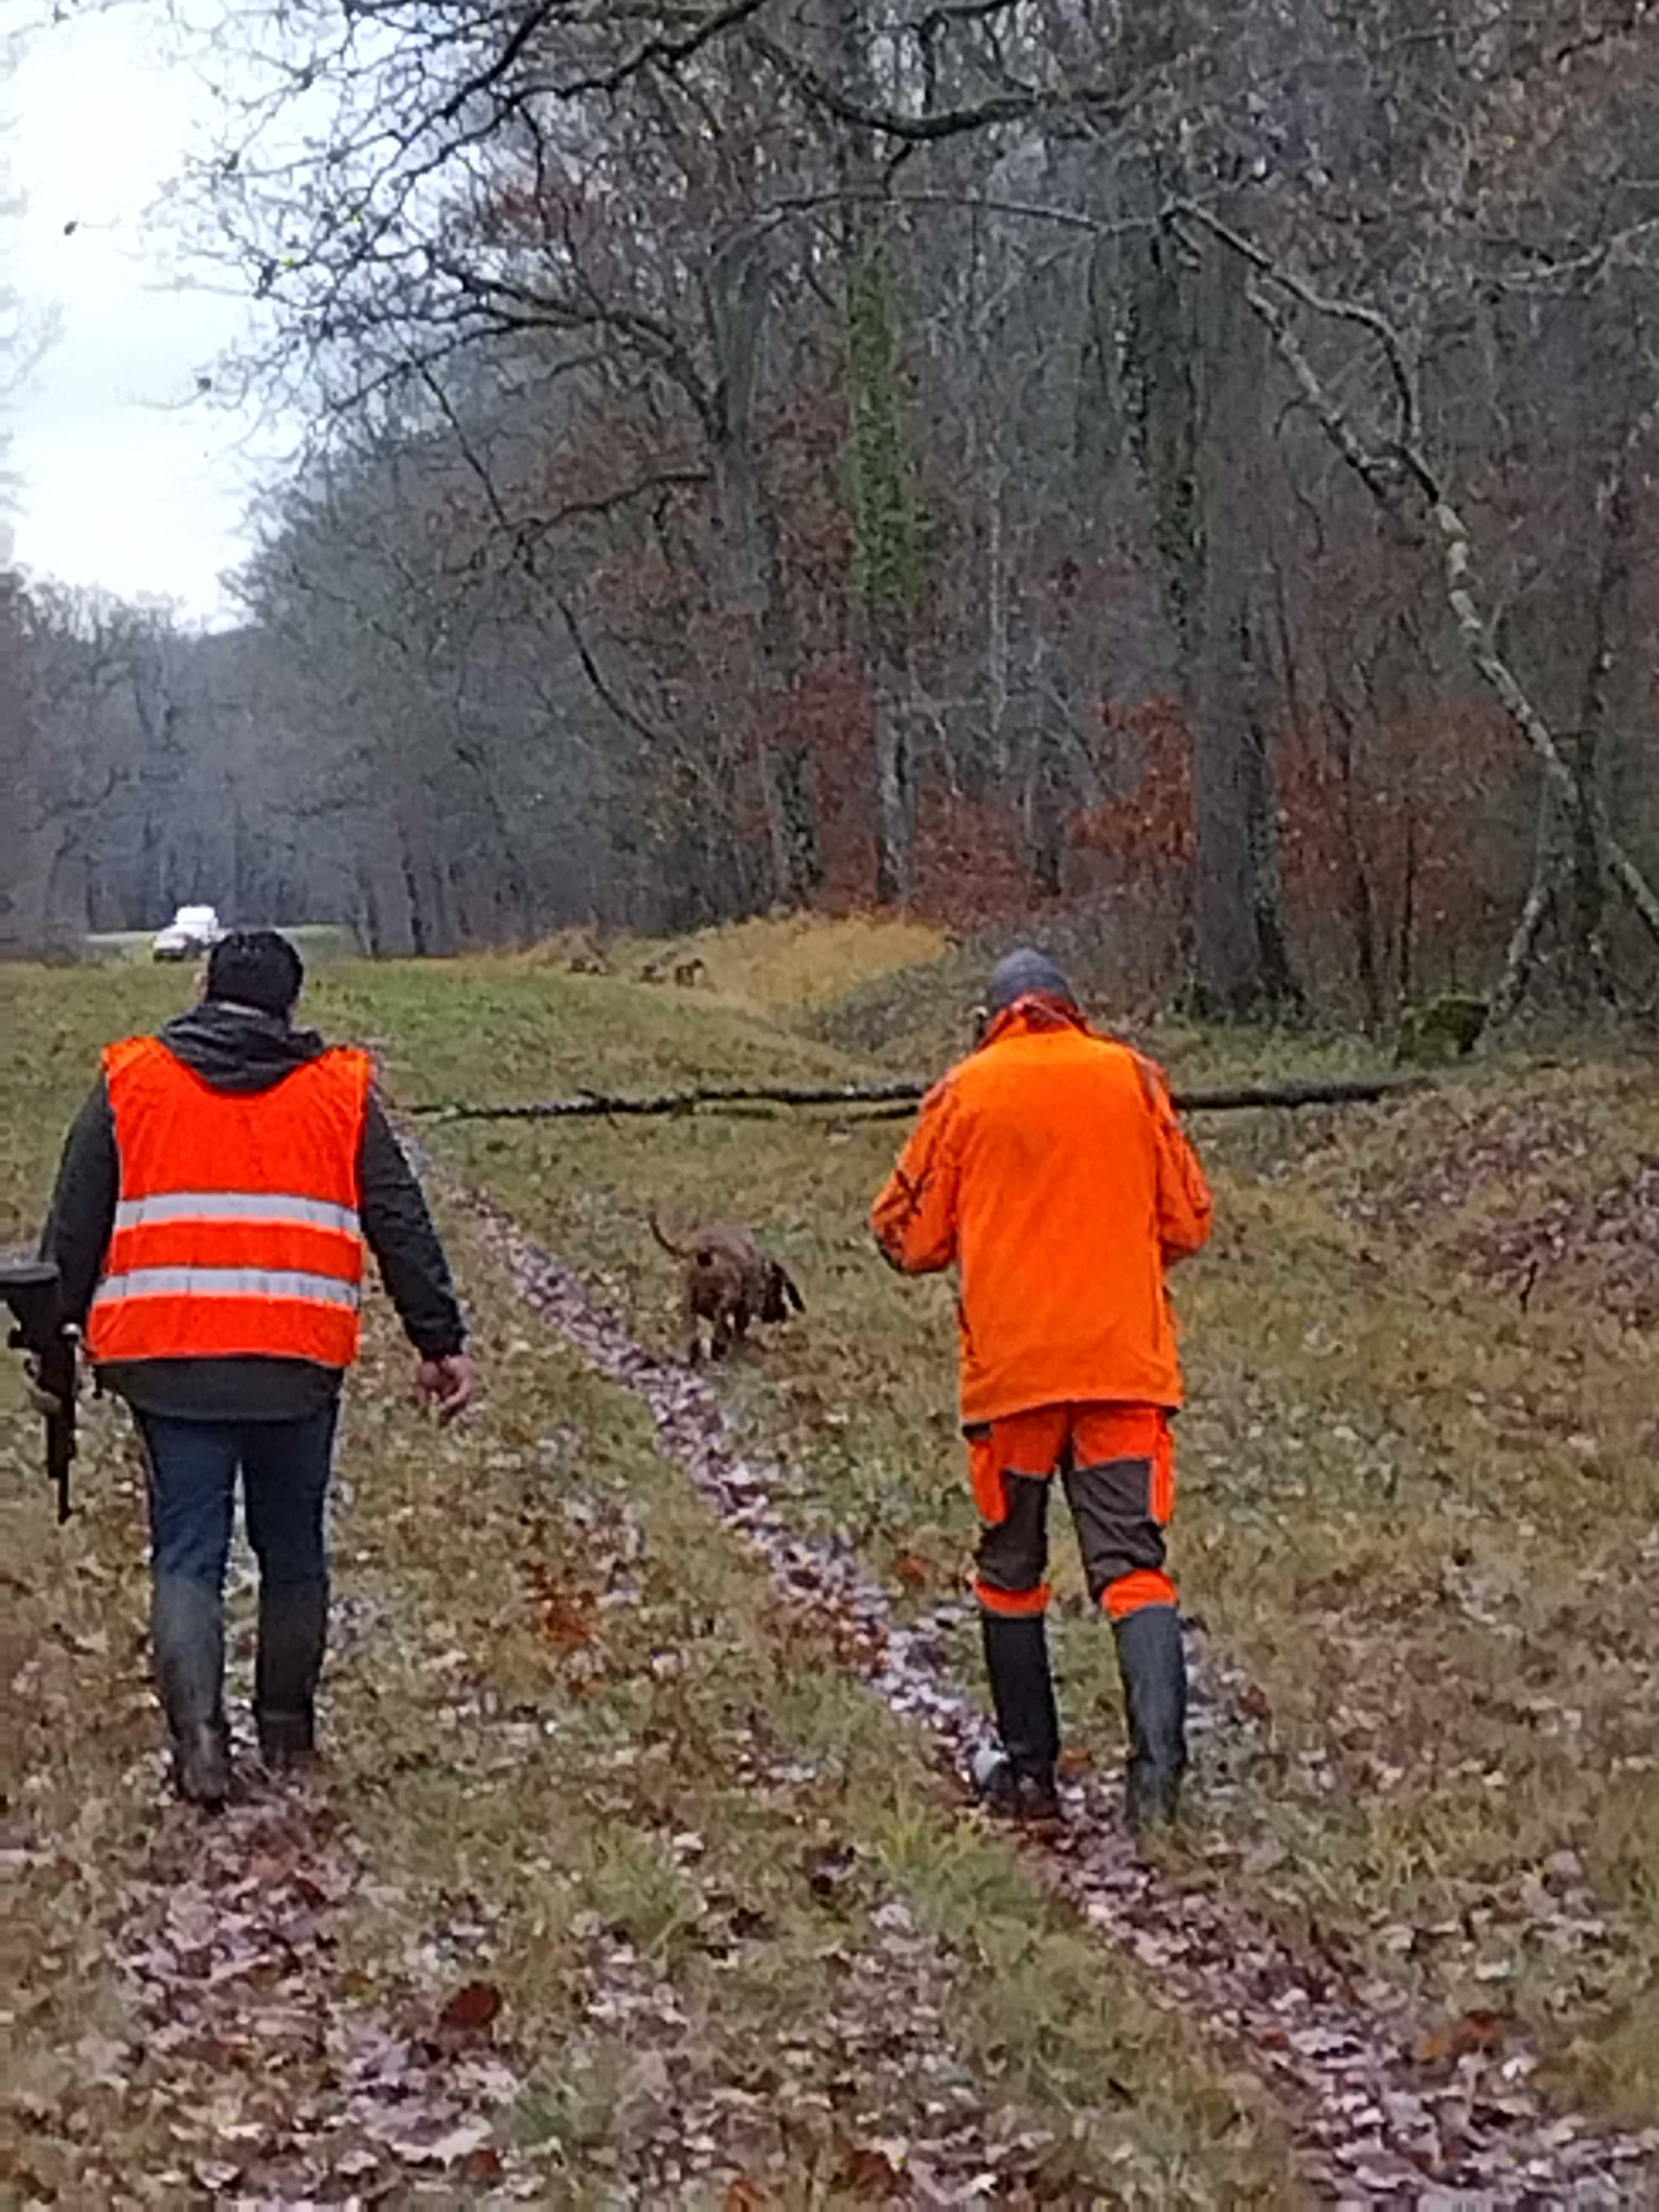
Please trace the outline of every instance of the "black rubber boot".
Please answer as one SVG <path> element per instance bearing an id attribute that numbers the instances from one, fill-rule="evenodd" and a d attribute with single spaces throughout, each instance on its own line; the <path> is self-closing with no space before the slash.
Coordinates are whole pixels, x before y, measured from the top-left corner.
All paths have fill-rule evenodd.
<path id="1" fill-rule="evenodd" d="M 319 1579 L 260 1586 L 254 1697 L 255 1719 L 262 1757 L 268 1766 L 280 1766 L 307 1759 L 314 1750 L 314 1701 L 325 1643 L 329 1594 L 328 1582 Z"/>
<path id="2" fill-rule="evenodd" d="M 152 1640 L 155 1673 L 173 1741 L 175 1784 L 183 1798 L 212 1810 L 222 1805 L 230 1788 L 228 1741 L 222 1703 L 224 1646 L 222 1603 L 219 1593 L 208 1584 L 186 1577 L 166 1574 L 155 1578 L 152 1596 Z"/>
<path id="3" fill-rule="evenodd" d="M 1044 1820 L 1058 1819 L 1060 1810 L 1054 1782 L 1060 1733 L 1042 1614 L 1006 1616 L 981 1610 L 983 1647 L 1001 1750 L 975 1767 L 975 1783 L 988 1808 L 1014 1818 Z"/>
<path id="4" fill-rule="evenodd" d="M 1167 1824 L 1175 1819 L 1186 1759 L 1185 1733 L 1187 1675 L 1179 1614 L 1172 1605 L 1143 1607 L 1114 1624 L 1130 1736 L 1126 1804 L 1127 1821 L 1135 1832 Z"/>

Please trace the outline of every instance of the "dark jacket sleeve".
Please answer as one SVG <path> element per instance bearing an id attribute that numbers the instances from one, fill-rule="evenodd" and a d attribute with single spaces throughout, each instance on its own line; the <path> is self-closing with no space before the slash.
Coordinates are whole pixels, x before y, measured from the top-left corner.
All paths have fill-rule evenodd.
<path id="1" fill-rule="evenodd" d="M 64 1318 L 78 1325 L 83 1323 L 100 1274 L 113 1226 L 119 1182 L 112 1113 L 105 1081 L 101 1078 L 74 1121 L 64 1146 L 51 1206 L 40 1241 L 40 1257 L 58 1266 Z"/>
<path id="2" fill-rule="evenodd" d="M 378 1101 L 371 1095 L 365 1120 L 359 1164 L 360 1214 L 363 1231 L 410 1341 L 424 1358 L 440 1358 L 460 1352 L 465 1341 L 465 1328 L 444 1252 L 416 1179 Z"/>

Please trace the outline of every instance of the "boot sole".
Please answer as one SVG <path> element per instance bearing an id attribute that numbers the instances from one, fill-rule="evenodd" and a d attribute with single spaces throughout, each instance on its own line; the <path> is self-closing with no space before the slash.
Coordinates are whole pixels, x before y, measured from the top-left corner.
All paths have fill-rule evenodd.
<path id="1" fill-rule="evenodd" d="M 1016 1794 L 1000 1794 L 994 1790 L 980 1790 L 975 1796 L 978 1807 L 988 1816 L 1005 1824 L 1047 1833 L 1064 1826 L 1064 1810 L 1057 1799 L 1044 1799 L 1035 1802 L 1022 1802 Z"/>
<path id="2" fill-rule="evenodd" d="M 1179 1826 L 1179 1810 L 1177 1802 L 1171 1798 L 1165 1801 L 1143 1805 L 1132 1802 L 1125 1806 L 1125 1822 L 1132 1834 L 1139 1837 L 1170 1832 Z"/>
<path id="3" fill-rule="evenodd" d="M 271 1771 L 307 1767 L 317 1762 L 314 1720 L 310 1714 L 289 1714 L 267 1710 L 264 1714 L 255 1711 L 256 1729 L 262 1763 Z"/>
<path id="4" fill-rule="evenodd" d="M 185 1801 L 208 1811 L 217 1811 L 222 1808 L 231 1792 L 231 1778 L 228 1770 L 204 1774 L 198 1771 L 175 1769 L 174 1782 L 177 1794 Z"/>
<path id="5" fill-rule="evenodd" d="M 173 1769 L 175 1789 L 181 1798 L 208 1810 L 219 1810 L 231 1793 L 232 1775 L 228 1750 L 222 1727 L 215 1723 L 199 1730 L 191 1730 L 183 1742 L 175 1739 Z"/>

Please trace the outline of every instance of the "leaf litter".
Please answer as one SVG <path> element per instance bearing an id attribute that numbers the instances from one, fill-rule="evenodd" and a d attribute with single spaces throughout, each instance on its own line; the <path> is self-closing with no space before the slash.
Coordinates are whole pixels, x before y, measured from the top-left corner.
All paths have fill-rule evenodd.
<path id="1" fill-rule="evenodd" d="M 542 2183 L 495 2146 L 495 2115 L 521 2086 L 517 2063 L 491 2033 L 502 2005 L 499 1990 L 473 1980 L 426 2012 L 412 1991 L 398 2009 L 368 2002 L 339 1959 L 335 1919 L 368 1873 L 362 1848 L 313 1788 L 289 1779 L 280 1787 L 254 1783 L 213 1822 L 169 1803 L 155 1835 L 149 1889 L 126 1925 L 117 1965 L 136 2035 L 125 2051 L 132 2081 L 163 2114 L 189 2160 L 146 2176 L 161 2202 L 191 2185 L 247 2208 L 444 2196 L 458 2178 L 488 2179 L 510 2199 L 538 2194 Z"/>
<path id="2" fill-rule="evenodd" d="M 740 2075 L 713 2075 L 696 2063 L 703 2031 L 677 1990 L 626 1931 L 588 1913 L 574 1929 L 582 1947 L 581 2011 L 585 2026 L 560 2057 L 561 2091 L 568 2106 L 598 2089 L 611 2130 L 629 2142 L 628 2172 L 617 2175 L 614 2201 L 647 2205 L 681 2200 L 702 2183 L 724 2181 L 726 2204 L 764 2203 L 784 2177 L 792 2143 L 833 2185 L 854 2196 L 944 2208 L 987 2197 L 1030 2204 L 1076 2200 L 1070 2188 L 1050 2189 L 1041 2173 L 1054 2138 L 1010 2110 L 987 2109 L 984 2087 L 953 2048 L 949 2026 L 957 1969 L 943 1944 L 914 1925 L 903 1900 L 890 1897 L 871 1915 L 872 1941 L 836 1945 L 824 1954 L 823 2002 L 779 2033 L 762 2063 Z"/>
<path id="3" fill-rule="evenodd" d="M 1453 1099 L 1435 1102 L 1445 1139 L 1431 1161 L 1384 1179 L 1343 1173 L 1329 1194 L 1338 1213 L 1370 1227 L 1443 1238 L 1448 1258 L 1492 1290 L 1529 1303 L 1534 1296 L 1600 1309 L 1619 1324 L 1635 1330 L 1659 1329 L 1659 1154 L 1645 1152 L 1632 1160 L 1595 1162 L 1595 1146 L 1580 1102 L 1528 1098 L 1485 1100 L 1474 1106 Z M 1501 1211 L 1482 1215 L 1492 1199 L 1501 1200 Z"/>
<path id="4" fill-rule="evenodd" d="M 545 1492 L 532 1474 L 540 1446 L 526 1431 L 517 1451 L 485 1450 L 506 1483 L 495 1499 L 526 1548 L 455 1565 L 404 1550 L 401 1506 L 352 1522 L 382 1549 L 398 1599 L 372 1574 L 348 1601 L 340 1644 L 354 1647 L 335 1720 L 352 1740 L 349 1677 L 373 1674 L 374 1759 L 277 1783 L 258 1777 L 244 1731 L 237 1745 L 238 1796 L 211 1821 L 166 1796 L 161 1753 L 147 1747 L 127 1771 L 120 1801 L 134 1840 L 104 1924 L 104 2014 L 120 2032 L 86 2035 L 29 2124 L 46 2155 L 1 2170 L 34 2201 L 269 2206 L 591 2199 L 613 2205 L 791 2202 L 805 2179 L 838 2202 L 1075 2203 L 1080 2158 L 1103 2157 L 1143 2203 L 1152 2158 L 1130 2142 L 1079 2154 L 1066 2118 L 1000 2080 L 951 2033 L 973 1961 L 913 1923 L 905 1900 L 882 1890 L 878 1863 L 816 1811 L 834 1796 L 762 1711 L 739 1709 L 716 1747 L 730 1787 L 772 1807 L 805 1845 L 785 1882 L 813 1924 L 811 1999 L 789 2007 L 766 1950 L 790 1936 L 757 1902 L 777 1906 L 776 1886 L 748 1891 L 724 1837 L 688 1824 L 642 1739 L 616 1740 L 609 1714 L 594 1723 L 591 1765 L 614 1771 L 616 1830 L 680 1868 L 690 1976 L 653 1940 L 597 1913 L 511 1957 L 502 1929 L 517 1899 L 478 1872 L 477 1891 L 455 1879 L 462 1857 L 422 1851 L 406 1807 L 397 1828 L 342 1812 L 381 1775 L 398 1775 L 431 1725 L 423 1704 L 405 1748 L 392 1708 L 403 1689 L 423 1683 L 447 1738 L 433 1767 L 467 1796 L 489 1788 L 504 1748 L 514 1794 L 545 1723 L 495 1676 L 487 1633 L 528 1616 L 563 1693 L 599 1696 L 619 1656 L 606 1650 L 605 1605 L 633 1605 L 654 1564 L 640 1508 L 614 1489 Z M 592 1634 L 574 1647 L 545 1633 L 541 1609 L 552 1586 L 593 1598 Z M 386 1420 L 392 1363 L 372 1340 L 355 1417 L 370 1431 Z M 413 1456 L 428 1480 L 477 1455 L 477 1437 L 426 1432 Z M 565 1870 L 524 1852 L 514 1838 L 514 1881 L 557 1896 Z M 82 2092 L 100 2081 L 120 2100 L 120 2126 L 96 2127 Z M 711 2014 L 707 1975 L 726 1972 L 735 1999 Z M 656 1626 L 623 1639 L 652 1663 L 677 1656 L 650 1645 Z M 482 1580 L 486 1612 L 472 1614 L 459 1584 L 469 1572 Z M 343 1472 L 373 1463 L 393 1498 L 386 1459 L 356 1450 Z M 563 1705 L 556 1726 L 580 1731 L 584 1706 Z M 641 1891 L 623 1882 L 617 1908 L 633 1913 Z M 375 1553 L 349 1552 L 360 1576 Z"/>
<path id="5" fill-rule="evenodd" d="M 501 2145 L 503 2115 L 523 2098 L 528 2058 L 512 2047 L 512 2009 L 483 1996 L 465 1911 L 436 1929 L 397 1988 L 378 1994 L 339 1955 L 343 1910 L 370 1875 L 364 1850 L 327 1806 L 304 1790 L 234 1807 L 209 1842 L 224 1847 L 219 1870 L 198 1855 L 199 1822 L 177 1812 L 162 1816 L 146 1891 L 115 1942 L 136 2008 L 129 2033 L 86 2035 L 76 2057 L 88 2081 L 156 2100 L 177 2146 L 173 2160 L 115 2176 L 101 2202 L 193 2201 L 203 2194 L 249 2205 L 550 2197 L 547 2174 Z M 1449 2021 L 1414 2020 L 1404 2002 L 1316 1937 L 1283 1972 L 1285 1948 L 1208 1899 L 1188 1909 L 1163 1877 L 1144 1895 L 1133 1865 L 1097 1881 L 1093 1849 L 1039 1857 L 1097 1929 L 1152 1962 L 1179 2001 L 1250 2048 L 1294 2113 L 1308 2176 L 1346 2200 L 1556 2203 L 1649 2201 L 1652 2138 L 1608 2138 L 1534 2098 L 1531 2055 L 1497 1994 Z M 1043 2138 L 959 2087 L 933 2128 L 918 2127 L 915 2089 L 927 2069 L 956 2067 L 940 2017 L 949 1961 L 904 1948 L 902 1899 L 871 1901 L 878 1940 L 847 1945 L 828 1966 L 825 2002 L 770 2075 L 698 2080 L 697 2018 L 623 1934 L 591 1930 L 580 1970 L 592 2033 L 660 2033 L 630 2081 L 642 2147 L 606 2173 L 605 2202 L 654 2203 L 723 2176 L 732 2204 L 775 2202 L 776 2107 L 809 2098 L 836 2104 L 835 2163 L 822 2174 L 838 2195 L 871 2202 L 1043 2201 Z M 666 1399 L 650 1401 L 665 1439 L 711 1456 L 699 1486 L 729 1521 L 746 1516 L 779 1580 L 781 1617 L 811 1619 L 817 1640 L 956 1756 L 984 1724 L 949 1684 L 947 1657 L 961 1609 L 942 1605 L 897 1633 L 848 1546 L 800 1544 L 770 1504 L 779 1469 L 738 1463 L 736 1485 L 708 1486 L 730 1443 L 711 1399 L 708 1425 L 682 1370 L 657 1363 Z M 642 1531 L 610 1523 L 616 1508 L 567 1494 L 556 1510 L 607 1516 L 605 1572 L 525 1574 L 531 1603 L 580 1621 L 586 1640 L 544 1633 L 576 1674 L 591 1657 L 605 1604 L 629 1600 Z M 441 1652 L 453 1719 L 507 1743 L 521 1725 L 495 1710 L 464 1630 Z M 1255 1727 L 1260 1692 L 1209 1648 L 1200 1651 L 1194 1727 Z M 799 1870 L 808 1891 L 831 1915 L 868 1873 L 856 1848 L 833 1837 L 814 1845 Z M 1582 1866 L 1543 1868 L 1557 1911 L 1597 1942 Z M 768 1936 L 742 1904 L 703 1889 L 704 1903 L 736 1952 Z M 878 2092 L 840 2106 L 872 2067 L 865 2037 L 872 2015 L 886 2021 L 893 2061 Z M 1109 1832 L 1113 1774 L 1072 1776 L 1073 1808 Z M 1389 2184 L 1413 2095 L 1440 2134 Z M 346 1595 L 336 1646 L 362 1644 L 379 1626 L 372 1598 Z M 812 1770 L 756 1743 L 754 1779 L 806 1786 Z M 85 1622 L 56 1639 L 71 1660 L 109 1656 Z M 1328 1993 L 1358 2019 L 1358 2053 L 1344 2049 Z M 1373 2094 L 1378 2044 L 1406 2089 Z M 542 1438 L 550 1465 L 574 1458 L 579 1433 Z M 1407 1940 L 1468 1941 L 1462 1929 L 1406 1931 Z M 654 1995 L 637 2011 L 625 1999 L 637 1975 Z M 673 1855 L 696 1866 L 696 1838 L 677 1833 Z M 1249 1984 L 1229 2021 L 1229 1974 Z"/>
<path id="6" fill-rule="evenodd" d="M 1296 1948 L 1224 1893 L 1171 1877 L 1140 1856 L 1117 1817 L 1117 1772 L 1070 1772 L 1062 1784 L 1070 1821 L 1060 1838 L 1025 1841 L 1026 1856 L 1091 1928 L 1148 1969 L 1152 1991 L 1237 2046 L 1282 2103 L 1306 2181 L 1344 2204 L 1488 2205 L 1626 2205 L 1659 2191 L 1659 2130 L 1607 2132 L 1574 2113 L 1552 2113 L 1534 2082 L 1538 2058 L 1498 2013 L 1472 2012 L 1447 2028 L 1414 2018 L 1412 2000 L 1316 1936 Z M 822 1628 L 831 1650 L 896 1715 L 926 1730 L 962 1774 L 988 1736 L 986 1719 L 949 1675 L 947 1643 L 967 1608 L 950 1601 L 904 1625 L 845 1540 L 797 1533 L 777 1504 L 791 1488 L 782 1467 L 739 1450 L 714 1394 L 696 1374 L 643 1348 L 582 1283 L 482 1192 L 460 1193 L 525 1302 L 608 1378 L 635 1392 L 651 1412 L 663 1455 L 682 1468 L 715 1514 L 761 1552 L 784 1603 Z M 1251 1685 L 1198 1638 L 1192 1656 L 1195 1730 L 1255 1725 Z"/>

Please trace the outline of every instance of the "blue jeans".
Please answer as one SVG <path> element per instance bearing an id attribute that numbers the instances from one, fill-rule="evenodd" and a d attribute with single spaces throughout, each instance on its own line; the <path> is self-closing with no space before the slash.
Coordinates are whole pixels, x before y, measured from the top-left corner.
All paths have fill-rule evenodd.
<path id="1" fill-rule="evenodd" d="M 246 1527 L 265 1585 L 321 1581 L 328 1569 L 323 1523 L 338 1404 L 302 1419 L 239 1421 L 183 1419 L 139 1412 L 136 1415 L 148 1453 L 153 1570 L 156 1576 L 179 1576 L 221 1589 L 232 1534 L 237 1470 L 242 1472 Z"/>

